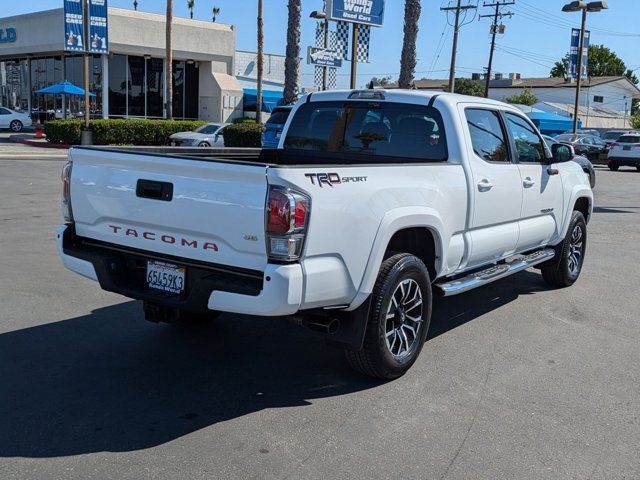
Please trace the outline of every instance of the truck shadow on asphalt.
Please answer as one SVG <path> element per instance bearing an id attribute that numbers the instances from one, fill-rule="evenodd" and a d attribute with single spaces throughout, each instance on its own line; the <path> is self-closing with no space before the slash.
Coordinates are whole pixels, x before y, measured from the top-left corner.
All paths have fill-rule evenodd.
<path id="1" fill-rule="evenodd" d="M 149 324 L 142 319 L 140 303 L 129 302 L 98 309 L 88 315 L 7 333 L 0 335 L 0 457 L 54 457 L 106 451 L 119 452 L 138 450 L 156 446 L 217 423 L 266 409 L 309 405 L 315 399 L 344 395 L 377 387 L 381 382 L 368 379 L 351 372 L 340 351 L 329 348 L 317 334 L 288 324 L 285 320 L 226 315 L 210 326 L 192 328 Z M 434 338 L 516 299 L 520 295 L 546 289 L 538 274 L 527 272 L 484 288 L 456 297 L 436 300 L 429 338 Z"/>

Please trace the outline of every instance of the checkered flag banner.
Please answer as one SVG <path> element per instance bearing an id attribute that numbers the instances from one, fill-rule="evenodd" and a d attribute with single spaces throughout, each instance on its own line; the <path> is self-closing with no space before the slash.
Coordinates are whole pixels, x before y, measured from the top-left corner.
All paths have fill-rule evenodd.
<path id="1" fill-rule="evenodd" d="M 314 73 L 314 86 L 320 90 L 322 89 L 323 85 L 323 71 L 324 67 L 320 66 L 315 66 Z"/>
<path id="2" fill-rule="evenodd" d="M 329 67 L 328 69 L 327 82 L 327 87 L 329 90 L 336 89 L 337 87 L 337 69 L 334 67 Z"/>
<path id="3" fill-rule="evenodd" d="M 371 32 L 371 27 L 367 25 L 359 25 L 358 28 L 357 56 L 358 63 L 359 62 L 369 63 L 369 51 Z"/>
<path id="4" fill-rule="evenodd" d="M 337 22 L 336 30 L 331 36 L 331 48 L 336 50 L 338 55 L 340 59 L 347 60 L 349 57 L 349 23 L 345 22 Z"/>
<path id="5" fill-rule="evenodd" d="M 324 23 L 322 22 L 317 22 L 316 28 L 315 39 L 315 46 L 320 48 L 324 48 L 325 42 L 325 30 Z"/>

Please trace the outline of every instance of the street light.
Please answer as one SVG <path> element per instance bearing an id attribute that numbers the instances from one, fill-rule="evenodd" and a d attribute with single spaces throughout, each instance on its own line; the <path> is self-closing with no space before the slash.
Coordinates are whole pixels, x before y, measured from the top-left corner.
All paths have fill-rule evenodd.
<path id="1" fill-rule="evenodd" d="M 581 0 L 579 1 L 573 1 L 563 6 L 562 11 L 565 12 L 582 12 L 582 17 L 578 55 L 577 76 L 576 91 L 573 124 L 573 133 L 576 134 L 578 125 L 579 101 L 582 76 L 582 67 L 584 47 L 584 42 L 586 27 L 586 18 L 587 12 L 600 12 L 601 10 L 608 9 L 607 1 L 599 1 L 585 2 Z"/>
<path id="2" fill-rule="evenodd" d="M 329 33 L 328 22 L 326 19 L 326 13 L 323 11 L 311 11 L 310 18 L 318 20 L 323 21 L 324 27 L 324 49 L 328 48 L 328 37 Z M 322 86 L 322 91 L 327 90 L 327 67 L 323 67 Z"/>

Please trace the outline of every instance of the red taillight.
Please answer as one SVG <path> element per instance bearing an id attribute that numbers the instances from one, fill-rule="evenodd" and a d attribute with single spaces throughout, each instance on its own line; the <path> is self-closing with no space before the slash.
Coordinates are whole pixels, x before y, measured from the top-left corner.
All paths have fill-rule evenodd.
<path id="1" fill-rule="evenodd" d="M 618 143 L 614 142 L 610 145 L 611 148 L 616 147 L 620 146 L 619 145 Z"/>
<path id="2" fill-rule="evenodd" d="M 268 254 L 271 259 L 293 261 L 300 257 L 306 233 L 310 207 L 310 197 L 287 188 L 272 186 L 269 191 L 266 212 L 266 227 Z"/>
<path id="3" fill-rule="evenodd" d="M 291 202 L 289 196 L 281 190 L 272 189 L 269 191 L 268 210 L 267 233 L 282 234 L 289 232 L 291 228 Z"/>

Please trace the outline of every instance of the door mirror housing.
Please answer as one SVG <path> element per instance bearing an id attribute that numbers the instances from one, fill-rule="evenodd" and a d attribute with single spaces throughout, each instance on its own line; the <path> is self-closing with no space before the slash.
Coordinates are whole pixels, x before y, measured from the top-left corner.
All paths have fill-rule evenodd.
<path id="1" fill-rule="evenodd" d="M 572 147 L 570 146 L 558 143 L 556 143 L 551 145 L 552 159 L 554 163 L 561 163 L 571 161 L 575 157 L 575 153 Z"/>

